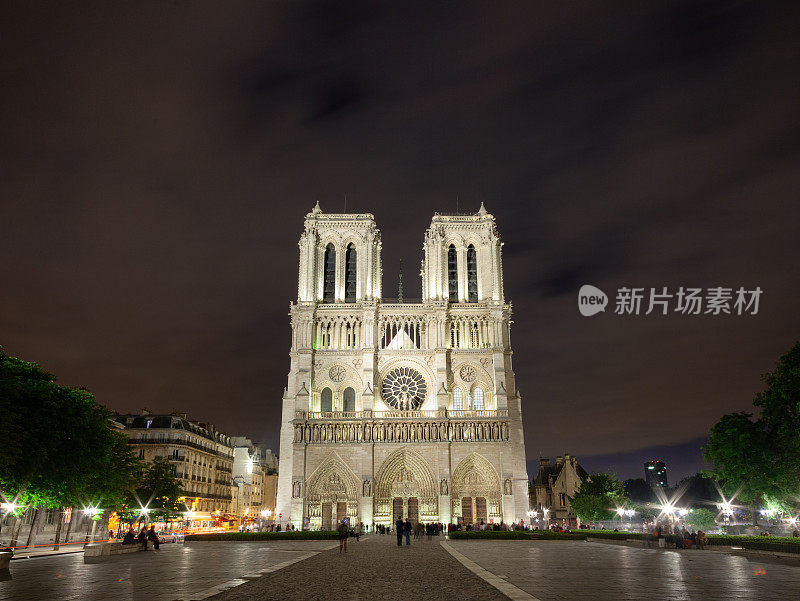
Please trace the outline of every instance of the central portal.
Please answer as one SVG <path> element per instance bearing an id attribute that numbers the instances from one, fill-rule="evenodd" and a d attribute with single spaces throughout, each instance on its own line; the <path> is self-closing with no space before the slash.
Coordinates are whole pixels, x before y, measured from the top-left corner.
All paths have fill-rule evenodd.
<path id="1" fill-rule="evenodd" d="M 420 521 L 426 523 L 438 522 L 438 493 L 432 473 L 427 462 L 417 453 L 405 447 L 395 452 L 385 459 L 376 475 L 376 487 L 374 499 L 374 523 L 392 526 L 398 517 L 407 518 L 414 523 Z"/>

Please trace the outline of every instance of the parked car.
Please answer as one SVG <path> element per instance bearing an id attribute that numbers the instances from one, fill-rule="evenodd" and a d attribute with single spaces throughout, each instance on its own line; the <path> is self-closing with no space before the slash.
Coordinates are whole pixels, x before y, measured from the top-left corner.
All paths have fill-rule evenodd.
<path id="1" fill-rule="evenodd" d="M 185 535 L 181 533 L 173 532 L 159 532 L 158 535 L 158 539 L 160 543 L 171 543 L 184 542 Z"/>

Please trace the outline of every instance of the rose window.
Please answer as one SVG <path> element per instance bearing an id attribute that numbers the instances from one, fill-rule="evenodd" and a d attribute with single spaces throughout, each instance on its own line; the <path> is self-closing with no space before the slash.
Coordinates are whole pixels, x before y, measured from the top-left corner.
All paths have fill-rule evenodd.
<path id="1" fill-rule="evenodd" d="M 416 410 L 424 403 L 427 392 L 427 385 L 425 380 L 419 372 L 412 368 L 402 367 L 393 369 L 384 377 L 382 385 L 382 396 L 385 403 L 395 409 L 402 410 Z"/>

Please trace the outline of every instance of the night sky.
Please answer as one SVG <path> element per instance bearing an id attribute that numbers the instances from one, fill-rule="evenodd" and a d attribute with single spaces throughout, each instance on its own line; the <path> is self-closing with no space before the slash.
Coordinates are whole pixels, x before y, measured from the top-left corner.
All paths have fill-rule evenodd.
<path id="1" fill-rule="evenodd" d="M 795 2 L 560 2 L 519 4 L 335 3 L 15 2 L 6 4 L 0 30 L 0 341 L 7 353 L 40 363 L 64 384 L 86 386 L 112 410 L 183 410 L 232 434 L 246 434 L 277 449 L 281 397 L 289 367 L 289 302 L 296 298 L 298 247 L 304 217 L 318 199 L 326 212 L 356 211 L 373 213 L 383 236 L 384 296 L 396 296 L 399 262 L 404 261 L 405 297 L 419 297 L 423 234 L 434 212 L 476 211 L 482 200 L 495 216 L 505 245 L 505 294 L 514 306 L 514 365 L 523 399 L 527 457 L 574 453 L 588 469 L 613 469 L 622 477 L 641 476 L 644 459 L 667 460 L 671 480 L 701 467 L 699 444 L 722 413 L 748 409 L 761 377 L 800 336 L 797 190 L 800 183 L 800 13 Z M 588 282 L 614 296 L 619 286 L 763 288 L 757 316 L 616 316 L 612 310 L 588 319 L 577 311 L 577 291 Z"/>

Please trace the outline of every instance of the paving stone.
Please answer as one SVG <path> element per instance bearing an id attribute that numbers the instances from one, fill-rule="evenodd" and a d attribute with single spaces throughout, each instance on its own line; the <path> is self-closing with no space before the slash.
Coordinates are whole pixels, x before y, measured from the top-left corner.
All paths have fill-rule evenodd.
<path id="1" fill-rule="evenodd" d="M 628 599 L 635 600 L 647 599 L 672 600 L 717 599 L 727 601 L 740 598 L 755 600 L 800 598 L 800 566 L 752 561 L 745 558 L 717 552 L 692 550 L 682 551 L 659 551 L 596 543 L 563 541 L 471 541 L 454 540 L 447 544 L 489 572 L 508 576 L 505 580 L 542 601 L 585 599 L 595 601 Z"/>
<path id="2" fill-rule="evenodd" d="M 395 537 L 388 535 L 369 535 L 357 543 L 350 538 L 347 554 L 339 554 L 337 549 L 331 550 L 210 598 L 212 601 L 313 600 L 362 600 L 395 601 L 411 599 L 435 599 L 439 601 L 508 601 L 504 595 L 469 571 L 440 546 L 441 537 L 412 539 L 410 546 L 397 547 Z"/>

